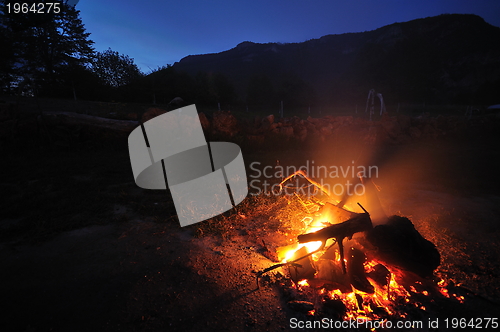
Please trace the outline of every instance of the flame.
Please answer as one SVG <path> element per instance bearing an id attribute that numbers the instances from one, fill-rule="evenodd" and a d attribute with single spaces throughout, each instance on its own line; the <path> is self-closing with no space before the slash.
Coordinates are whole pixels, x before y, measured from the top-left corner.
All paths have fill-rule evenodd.
<path id="1" fill-rule="evenodd" d="M 429 291 L 424 289 L 424 285 L 419 281 L 415 281 L 411 284 L 401 282 L 404 278 L 404 274 L 400 271 L 374 259 L 365 261 L 364 266 L 365 275 L 375 271 L 375 267 L 381 263 L 390 273 L 386 284 L 382 286 L 367 275 L 368 282 L 373 286 L 374 292 L 370 294 L 359 291 L 350 284 L 350 290 L 343 289 L 344 293 L 339 289 L 328 290 L 322 287 L 316 290 L 306 278 L 297 282 L 297 287 L 303 289 L 308 287 L 322 298 L 326 297 L 335 300 L 341 300 L 346 308 L 344 319 L 363 320 L 385 320 L 389 316 L 397 316 L 405 319 L 409 314 L 399 308 L 406 306 L 426 310 L 428 309 L 418 301 L 423 296 L 430 296 Z M 338 220 L 327 209 L 321 210 L 312 200 L 304 200 L 296 195 L 303 208 L 309 213 L 320 212 L 314 217 L 306 217 L 301 220 L 304 228 L 303 234 L 315 232 L 329 225 L 339 223 L 344 220 Z M 318 262 L 322 254 L 320 248 L 322 244 L 320 241 L 304 243 L 296 243 L 277 249 L 278 258 L 284 263 L 291 261 L 297 251 L 305 247 L 308 253 L 320 251 L 310 256 L 313 262 Z M 441 280 L 437 283 L 438 291 L 447 298 L 454 298 L 463 304 L 465 297 L 454 294 L 450 295 L 447 288 L 448 284 L 445 280 Z M 280 183 L 280 187 L 288 180 L 294 176 L 299 175 L 303 177 L 320 190 L 324 194 L 330 196 L 327 190 L 318 183 L 308 178 L 304 172 L 299 171 L 286 178 Z M 343 207 L 349 211 L 355 211 L 359 210 L 358 206 L 351 206 L 344 203 Z M 337 251 L 332 261 L 340 266 L 340 256 Z M 329 239 L 325 245 L 326 249 L 333 244 L 333 240 Z M 312 310 L 307 314 L 314 315 L 316 310 Z"/>
<path id="2" fill-rule="evenodd" d="M 308 253 L 314 252 L 320 248 L 322 243 L 321 241 L 314 241 L 310 242 L 298 244 L 287 246 L 285 250 L 278 250 L 278 258 L 283 262 L 287 262 L 291 260 L 295 253 L 297 251 L 303 247 L 305 247 Z M 306 217 L 303 220 L 303 224 L 307 224 L 305 233 L 311 233 L 321 229 L 325 227 L 325 222 L 321 220 L 315 220 L 310 217 Z"/>
<path id="3" fill-rule="evenodd" d="M 385 315 L 392 316 L 396 315 L 402 318 L 406 318 L 407 314 L 396 307 L 403 303 L 422 310 L 427 310 L 425 306 L 413 299 L 413 294 L 419 294 L 425 296 L 429 296 L 429 291 L 423 289 L 422 282 L 416 281 L 413 285 L 409 285 L 408 289 L 398 281 L 404 277 L 399 270 L 397 270 L 383 264 L 390 271 L 390 276 L 386 286 L 381 286 L 374 280 L 368 276 L 367 279 L 374 288 L 374 293 L 370 294 L 360 291 L 351 286 L 351 291 L 344 293 L 340 289 L 328 290 L 321 288 L 315 290 L 318 295 L 327 296 L 333 300 L 341 300 L 344 304 L 346 308 L 345 319 L 356 319 L 377 320 L 384 319 Z M 297 250 L 305 247 L 308 253 L 318 250 L 321 245 L 321 241 L 286 246 L 284 250 L 277 249 L 283 263 L 291 260 Z M 313 220 L 307 216 L 303 221 L 306 226 L 306 233 L 314 232 L 326 226 L 323 219 Z M 364 268 L 366 274 L 374 271 L 375 266 L 382 263 L 374 259 L 364 262 Z M 440 292 L 447 297 L 451 297 L 446 288 L 447 283 L 443 280 L 438 283 Z M 303 279 L 297 283 L 301 288 L 312 287 L 307 279 Z M 321 253 L 311 255 L 312 262 L 318 262 Z M 340 256 L 336 252 L 336 263 L 340 265 Z M 458 301 L 464 301 L 458 296 L 454 296 Z M 315 311 L 313 310 L 307 314 L 314 315 Z"/>
<path id="4" fill-rule="evenodd" d="M 300 281 L 297 283 L 301 286 L 305 286 L 303 287 L 308 286 L 309 286 L 309 285 L 306 279 L 304 279 Z"/>

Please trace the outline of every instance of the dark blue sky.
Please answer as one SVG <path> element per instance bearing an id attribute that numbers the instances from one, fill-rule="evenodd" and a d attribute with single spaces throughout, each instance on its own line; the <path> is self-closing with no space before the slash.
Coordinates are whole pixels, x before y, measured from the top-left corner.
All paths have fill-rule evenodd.
<path id="1" fill-rule="evenodd" d="M 330 1 L 282 0 L 258 0 L 246 1 L 230 0 L 196 1 L 188 0 L 180 1 L 80 0 L 77 7 L 97 51 L 104 51 L 109 47 L 113 50 L 131 56 L 144 72 L 164 65 L 173 63 L 188 55 L 220 52 L 234 47 L 242 41 L 261 42 L 300 42 L 330 34 L 369 31 L 389 24 L 447 13 L 467 13 L 479 15 L 492 25 L 500 26 L 500 0 L 382 0 L 374 1 L 360 0 Z"/>

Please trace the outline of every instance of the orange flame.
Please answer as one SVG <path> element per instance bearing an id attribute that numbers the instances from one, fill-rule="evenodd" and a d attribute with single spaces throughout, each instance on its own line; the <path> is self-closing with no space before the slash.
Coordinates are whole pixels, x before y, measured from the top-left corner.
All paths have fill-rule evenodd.
<path id="1" fill-rule="evenodd" d="M 408 289 L 398 281 L 404 278 L 400 271 L 383 264 L 390 273 L 386 286 L 382 286 L 368 276 L 368 280 L 375 290 L 372 294 L 365 293 L 356 289 L 352 286 L 349 292 L 343 292 L 339 289 L 329 290 L 322 288 L 316 289 L 317 295 L 326 296 L 333 300 L 341 300 L 346 308 L 345 319 L 362 319 L 366 320 L 385 319 L 386 314 L 392 316 L 397 315 L 404 319 L 408 314 L 395 307 L 401 303 L 421 309 L 426 311 L 426 307 L 413 298 L 415 294 L 429 296 L 429 291 L 424 290 L 421 282 L 415 280 L 414 285 L 407 285 Z M 304 234 L 315 232 L 329 225 L 343 222 L 335 217 L 327 209 L 321 214 L 316 216 L 316 218 L 308 217 L 303 218 L 302 222 L 305 227 Z M 297 243 L 283 247 L 277 249 L 278 259 L 284 263 L 291 260 L 297 250 L 305 247 L 308 253 L 318 250 L 322 243 L 318 241 L 299 244 Z M 284 179 L 280 184 L 281 189 L 285 182 L 297 175 L 301 176 L 317 187 L 319 191 L 330 197 L 329 193 L 323 186 L 307 177 L 303 171 L 299 171 Z M 446 281 L 442 280 L 438 284 L 438 291 L 447 298 L 454 298 L 463 303 L 465 297 L 454 294 L 449 294 Z M 310 214 L 316 206 L 315 212 L 319 211 L 317 202 L 301 199 L 297 194 L 296 196 L 303 207 Z M 375 266 L 382 263 L 373 259 L 364 263 L 365 274 L 374 271 Z M 302 288 L 307 287 L 314 288 L 307 279 L 302 279 L 296 284 Z M 310 256 L 313 262 L 317 262 L 321 256 L 321 252 Z M 334 262 L 340 265 L 340 256 L 337 251 Z M 344 205 L 344 210 L 347 206 L 350 211 L 354 211 L 358 208 Z M 324 247 L 328 248 L 334 241 L 330 239 Z M 314 315 L 316 310 L 311 310 L 307 314 Z"/>

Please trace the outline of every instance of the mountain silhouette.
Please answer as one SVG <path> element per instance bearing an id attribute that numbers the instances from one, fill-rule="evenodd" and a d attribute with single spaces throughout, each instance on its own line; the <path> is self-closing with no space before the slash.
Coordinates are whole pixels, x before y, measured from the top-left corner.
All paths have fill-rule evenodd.
<path id="1" fill-rule="evenodd" d="M 229 80 L 242 101 L 248 99 L 250 92 L 249 85 L 269 83 L 267 90 L 273 89 L 277 91 L 274 102 L 284 97 L 278 91 L 287 91 L 304 104 L 327 105 L 342 105 L 363 104 L 370 88 L 382 93 L 387 103 L 493 103 L 500 90 L 500 28 L 487 23 L 479 16 L 467 14 L 446 14 L 438 16 L 391 24 L 372 31 L 331 35 L 298 43 L 255 43 L 246 41 L 229 50 L 214 54 L 190 55 L 172 65 L 176 71 L 185 72 L 193 76 L 200 72 L 224 74 Z"/>

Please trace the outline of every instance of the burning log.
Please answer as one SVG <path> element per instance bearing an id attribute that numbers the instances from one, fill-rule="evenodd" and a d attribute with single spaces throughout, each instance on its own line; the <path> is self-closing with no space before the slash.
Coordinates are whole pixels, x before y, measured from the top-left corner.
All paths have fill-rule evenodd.
<path id="1" fill-rule="evenodd" d="M 328 239 L 333 238 L 338 244 L 341 263 L 344 275 L 346 272 L 346 268 L 344 258 L 344 254 L 343 241 L 345 237 L 351 239 L 354 234 L 358 232 L 363 232 L 372 229 L 372 225 L 369 213 L 367 212 L 361 214 L 357 214 L 352 218 L 341 223 L 328 226 L 318 231 L 311 233 L 299 235 L 298 238 L 299 243 L 302 243 L 314 241 L 320 241 L 324 244 Z"/>
<path id="2" fill-rule="evenodd" d="M 303 280 L 303 275 L 311 277 L 314 277 L 314 273 L 316 272 L 309 259 L 309 256 L 323 249 L 324 245 L 321 246 L 321 247 L 314 251 L 307 253 L 307 250 L 299 251 L 305 254 L 301 256 L 294 252 L 294 259 L 290 261 L 284 263 L 276 264 L 270 267 L 258 272 L 256 276 L 257 290 L 260 287 L 259 282 L 259 278 L 266 273 L 283 266 L 290 266 L 294 268 L 299 269 L 299 268 L 307 272 L 300 272 L 300 277 L 301 275 Z M 309 265 L 304 268 L 304 267 L 297 262 L 304 262 Z M 296 269 L 296 273 L 295 275 L 298 282 L 299 273 Z M 305 249 L 304 247 L 300 249 Z"/>
<path id="3" fill-rule="evenodd" d="M 382 287 L 386 287 L 389 283 L 389 279 L 391 275 L 390 271 L 383 265 L 381 264 L 376 264 L 372 269 L 372 271 L 368 272 L 366 275 L 376 282 L 376 284 Z"/>
<path id="4" fill-rule="evenodd" d="M 351 285 L 355 288 L 359 290 L 369 294 L 373 294 L 375 290 L 366 277 L 364 266 L 366 260 L 366 256 L 361 250 L 354 248 L 350 248 L 348 256 L 348 273 Z"/>
<path id="5" fill-rule="evenodd" d="M 297 250 L 292 258 L 296 264 L 290 267 L 290 275 L 293 281 L 297 283 L 301 280 L 306 279 L 310 279 L 314 278 L 316 271 L 312 265 L 306 248 L 302 247 L 301 249 Z"/>
<path id="6" fill-rule="evenodd" d="M 347 293 L 352 291 L 352 289 L 348 275 L 344 274 L 339 266 L 333 260 L 327 259 L 321 259 L 315 264 L 318 271 L 316 276 L 314 280 L 310 280 L 308 281 L 310 285 L 318 287 L 323 287 L 329 290 L 339 289 L 343 293 Z"/>
<path id="7" fill-rule="evenodd" d="M 320 241 L 324 242 L 328 239 L 332 238 L 337 239 L 352 238 L 353 235 L 358 232 L 368 231 L 368 230 L 372 229 L 372 225 L 370 217 L 368 213 L 361 213 L 356 215 L 356 216 L 341 223 L 331 225 L 312 233 L 298 235 L 298 239 L 299 243 L 303 243 L 313 241 Z"/>
<path id="8" fill-rule="evenodd" d="M 422 277 L 426 277 L 431 276 L 440 263 L 440 255 L 435 245 L 431 242 L 425 239 L 414 227 L 412 223 L 408 218 L 399 216 L 391 216 L 386 224 L 379 225 L 368 231 L 365 237 L 367 246 L 371 246 L 375 248 L 374 254 L 377 258 L 386 263 L 414 273 Z"/>
<path id="9" fill-rule="evenodd" d="M 314 311 L 342 318 L 368 317 L 372 319 L 387 319 L 391 317 L 403 317 L 399 310 L 426 310 L 422 303 L 430 296 L 438 296 L 449 293 L 440 290 L 429 277 L 440 264 L 440 256 L 434 244 L 422 237 L 408 218 L 397 216 L 387 217 L 378 199 L 374 182 L 369 185 L 373 197 L 367 200 L 371 207 L 370 214 L 358 203 L 365 213 L 356 213 L 343 208 L 346 198 L 334 205 L 327 190 L 318 183 L 312 180 L 303 172 L 297 172 L 283 180 L 280 185 L 283 190 L 283 184 L 294 176 L 301 176 L 318 189 L 314 196 L 303 199 L 296 194 L 295 197 L 310 216 L 303 218 L 301 223 L 307 228 L 297 238 L 299 244 L 291 244 L 277 249 L 277 256 L 282 263 L 267 268 L 257 274 L 257 284 L 263 274 L 280 267 L 288 267 L 293 286 L 301 296 L 290 306 L 298 310 L 313 315 L 310 303 L 314 303 Z M 352 239 L 356 233 L 360 233 L 352 241 L 344 242 L 345 238 Z M 327 201 L 320 201 L 317 196 L 326 197 Z M 310 302 L 298 303 L 309 298 Z M 344 255 L 344 244 L 347 248 Z M 338 251 L 334 244 L 338 243 Z"/>

